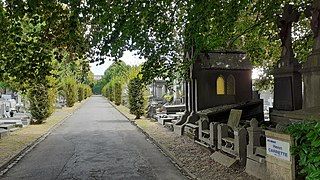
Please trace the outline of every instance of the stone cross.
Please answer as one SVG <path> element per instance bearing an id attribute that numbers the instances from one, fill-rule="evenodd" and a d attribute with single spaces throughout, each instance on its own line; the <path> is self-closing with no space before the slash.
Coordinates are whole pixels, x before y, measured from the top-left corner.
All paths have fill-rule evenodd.
<path id="1" fill-rule="evenodd" d="M 279 35 L 281 39 L 282 43 L 283 50 L 282 51 L 282 56 L 286 56 L 290 57 L 294 55 L 293 53 L 292 44 L 292 39 L 291 35 L 292 23 L 298 21 L 300 14 L 297 10 L 293 10 L 293 5 L 287 4 L 286 4 L 284 8 L 284 13 L 282 17 L 280 18 L 279 19 L 277 23 L 278 27 L 281 28 Z"/>
<path id="2" fill-rule="evenodd" d="M 320 49 L 320 38 L 319 34 L 320 22 L 320 0 L 314 0 L 314 1 L 311 7 L 307 7 L 306 11 L 305 12 L 306 17 L 312 17 L 311 24 L 311 30 L 313 31 L 314 35 L 314 42 L 313 49 L 315 50 Z"/>

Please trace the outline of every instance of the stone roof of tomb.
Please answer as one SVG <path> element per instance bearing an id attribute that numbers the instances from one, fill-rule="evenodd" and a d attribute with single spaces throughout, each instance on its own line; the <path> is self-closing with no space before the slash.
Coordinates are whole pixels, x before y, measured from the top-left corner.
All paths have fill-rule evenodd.
<path id="1" fill-rule="evenodd" d="M 204 69 L 220 69 L 241 70 L 251 70 L 252 66 L 250 61 L 246 53 L 239 51 L 211 51 L 213 52 L 209 52 L 201 53 L 199 56 L 199 63 L 201 68 Z"/>

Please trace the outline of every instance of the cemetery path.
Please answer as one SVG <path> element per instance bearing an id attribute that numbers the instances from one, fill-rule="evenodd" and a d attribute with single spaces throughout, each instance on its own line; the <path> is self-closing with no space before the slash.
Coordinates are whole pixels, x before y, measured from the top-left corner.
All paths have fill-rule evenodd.
<path id="1" fill-rule="evenodd" d="M 7 172 L 1 179 L 30 179 L 34 180 L 55 179 L 156 179 L 166 179 L 171 180 L 186 179 L 173 163 L 159 151 L 157 147 L 148 141 L 145 136 L 122 115 L 109 103 L 102 96 L 93 96 L 87 102 L 59 127 L 55 130 L 42 142 L 34 149 L 30 152 L 16 165 Z"/>

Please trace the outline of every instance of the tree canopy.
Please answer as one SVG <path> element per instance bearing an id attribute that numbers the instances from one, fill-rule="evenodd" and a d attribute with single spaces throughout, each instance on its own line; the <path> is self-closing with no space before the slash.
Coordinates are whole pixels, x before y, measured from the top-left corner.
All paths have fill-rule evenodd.
<path id="1" fill-rule="evenodd" d="M 87 0 L 83 8 L 85 11 L 84 15 L 90 28 L 89 36 L 91 51 L 90 50 L 91 61 L 103 62 L 105 56 L 113 57 L 116 60 L 120 58 L 125 50 L 138 50 L 139 55 L 147 59 L 143 66 L 142 71 L 145 80 L 151 80 L 155 77 L 169 78 L 175 76 L 175 72 L 180 71 L 180 74 L 187 74 L 190 62 L 184 61 L 184 53 L 192 51 L 193 56 L 202 51 L 219 50 L 242 50 L 248 52 L 255 67 L 263 67 L 267 73 L 273 65 L 274 62 L 280 58 L 281 46 L 278 35 L 277 21 L 283 11 L 284 3 L 292 3 L 302 13 L 311 2 L 311 0 L 288 0 L 284 1 L 264 0 L 232 0 L 228 1 L 220 0 L 189 0 L 185 1 L 175 0 L 126 1 L 119 0 L 113 1 L 109 1 Z M 295 38 L 294 41 L 294 47 L 297 58 L 301 61 L 305 61 L 306 57 L 310 51 L 311 32 L 309 29 L 309 21 L 303 14 L 299 22 L 294 25 Z"/>
<path id="2" fill-rule="evenodd" d="M 10 37 L 5 33 L 0 37 L 1 41 L 6 43 L 23 41 L 6 47 L 12 47 L 17 50 L 26 43 L 39 41 L 38 46 L 33 45 L 29 48 L 23 50 L 23 56 L 18 59 L 35 58 L 27 55 L 29 51 L 40 51 L 39 46 L 54 50 L 53 54 L 59 57 L 62 51 L 67 51 L 69 61 L 73 61 L 79 55 L 86 53 L 90 61 L 101 64 L 109 57 L 116 61 L 122 57 L 124 51 L 138 50 L 138 56 L 147 59 L 142 68 L 143 81 L 151 81 L 154 77 L 172 78 L 178 75 L 188 77 L 189 66 L 191 62 L 185 60 L 185 53 L 190 51 L 194 59 L 199 52 L 215 50 L 243 50 L 249 54 L 255 67 L 261 67 L 268 73 L 275 61 L 279 59 L 281 50 L 281 44 L 278 37 L 277 19 L 282 15 L 284 3 L 292 3 L 302 13 L 313 0 L 283 0 L 279 1 L 269 0 L 177 0 L 153 0 L 145 1 L 135 0 L 131 1 L 117 0 L 108 1 L 92 0 L 63 0 L 57 1 L 19 0 L 3 1 L 1 5 L 1 32 L 8 32 L 15 35 Z M 312 37 L 309 25 L 309 19 L 302 14 L 298 23 L 294 23 L 294 48 L 297 58 L 301 61 L 305 61 L 306 57 L 310 52 Z M 22 30 L 20 21 L 29 21 L 27 30 Z M 28 33 L 28 37 L 34 37 L 32 41 L 27 38 L 28 42 L 20 36 L 24 33 Z M 39 59 L 39 64 L 44 66 L 45 64 L 43 59 Z M 47 60 L 52 54 L 49 50 Z M 40 44 L 44 42 L 52 42 L 48 44 Z M 33 33 L 33 29 L 39 29 Z M 5 54 L 5 48 L 1 54 Z M 5 25 L 9 23 L 14 26 Z"/>

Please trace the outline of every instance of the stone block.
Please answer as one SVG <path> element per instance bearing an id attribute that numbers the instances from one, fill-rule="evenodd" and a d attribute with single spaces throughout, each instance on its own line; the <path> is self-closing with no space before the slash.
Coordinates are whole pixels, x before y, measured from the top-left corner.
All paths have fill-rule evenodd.
<path id="1" fill-rule="evenodd" d="M 158 123 L 162 124 L 160 125 L 165 125 L 166 122 L 172 122 L 170 121 L 174 119 L 173 118 L 163 117 L 165 118 L 160 118 L 158 119 Z"/>
<path id="2" fill-rule="evenodd" d="M 1 123 L 0 128 L 4 129 L 9 130 L 15 127 L 14 126 L 13 124 L 2 124 Z"/>
<path id="3" fill-rule="evenodd" d="M 267 178 L 269 179 L 273 179 L 294 180 L 295 178 L 295 160 L 294 156 L 291 155 L 290 148 L 293 143 L 294 143 L 293 139 L 290 135 L 271 131 L 266 130 L 265 133 L 267 140 L 267 151 L 266 160 Z"/>

